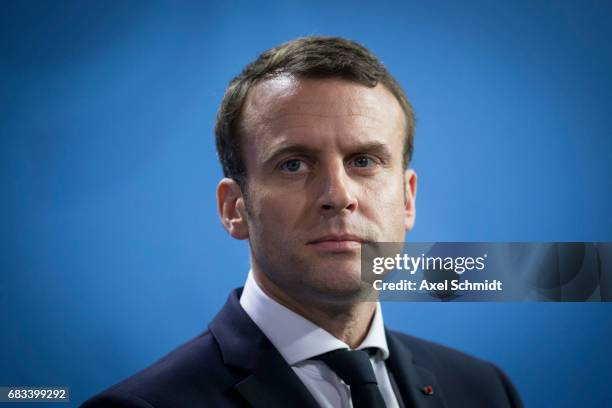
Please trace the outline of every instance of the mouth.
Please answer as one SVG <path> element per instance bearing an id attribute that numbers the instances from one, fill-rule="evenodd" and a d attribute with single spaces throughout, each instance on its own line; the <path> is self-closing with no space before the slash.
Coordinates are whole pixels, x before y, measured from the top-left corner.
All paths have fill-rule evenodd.
<path id="1" fill-rule="evenodd" d="M 367 241 L 362 238 L 352 234 L 328 234 L 308 242 L 307 245 L 311 246 L 319 250 L 327 252 L 352 252 L 360 249 L 362 243 Z"/>

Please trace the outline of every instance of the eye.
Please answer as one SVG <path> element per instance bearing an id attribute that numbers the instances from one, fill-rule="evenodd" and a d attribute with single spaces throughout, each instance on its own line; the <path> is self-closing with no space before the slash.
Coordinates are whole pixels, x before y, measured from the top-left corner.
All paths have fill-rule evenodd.
<path id="1" fill-rule="evenodd" d="M 280 165 L 280 169 L 291 173 L 296 173 L 300 171 L 305 169 L 305 164 L 303 160 L 297 159 L 291 159 L 284 162 Z"/>
<path id="2" fill-rule="evenodd" d="M 365 168 L 370 167 L 377 164 L 377 163 L 372 157 L 363 155 L 359 155 L 352 159 L 352 162 L 355 167 L 361 168 Z"/>

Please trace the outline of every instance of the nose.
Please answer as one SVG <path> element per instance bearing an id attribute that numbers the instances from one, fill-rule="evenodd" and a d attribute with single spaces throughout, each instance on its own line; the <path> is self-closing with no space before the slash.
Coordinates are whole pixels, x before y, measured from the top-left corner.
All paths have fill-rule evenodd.
<path id="1" fill-rule="evenodd" d="M 343 162 L 340 159 L 339 162 L 335 162 L 327 166 L 321 175 L 321 191 L 318 200 L 318 206 L 322 211 L 330 213 L 335 212 L 339 213 L 344 211 L 353 212 L 357 209 L 358 202 L 352 188 L 352 181 L 347 173 Z"/>

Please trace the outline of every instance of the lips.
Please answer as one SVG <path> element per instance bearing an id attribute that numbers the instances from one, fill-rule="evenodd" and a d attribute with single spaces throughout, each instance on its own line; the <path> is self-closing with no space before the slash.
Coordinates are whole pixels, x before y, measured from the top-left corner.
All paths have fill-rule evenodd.
<path id="1" fill-rule="evenodd" d="M 362 243 L 366 241 L 362 238 L 353 234 L 330 234 L 319 237 L 307 243 L 313 247 L 323 250 L 336 252 L 341 251 L 352 251 L 360 248 Z"/>
<path id="2" fill-rule="evenodd" d="M 322 242 L 334 242 L 351 241 L 361 243 L 366 241 L 360 237 L 356 235 L 350 234 L 328 234 L 316 239 L 309 242 L 309 244 L 314 244 Z"/>

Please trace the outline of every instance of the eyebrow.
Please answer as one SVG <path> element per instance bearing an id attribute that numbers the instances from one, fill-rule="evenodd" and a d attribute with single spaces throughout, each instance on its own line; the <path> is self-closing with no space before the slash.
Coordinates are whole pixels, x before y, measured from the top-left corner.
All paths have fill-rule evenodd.
<path id="1" fill-rule="evenodd" d="M 291 143 L 289 144 L 283 144 L 279 147 L 274 149 L 269 153 L 264 155 L 262 162 L 265 165 L 275 161 L 280 157 L 290 155 L 316 156 L 320 151 L 319 149 L 297 143 Z M 379 155 L 385 161 L 389 161 L 391 158 L 391 153 L 386 144 L 375 141 L 356 145 L 351 148 L 351 154 L 367 153 Z"/>
<path id="2" fill-rule="evenodd" d="M 270 152 L 265 154 L 264 155 L 262 162 L 265 166 L 283 156 L 292 155 L 317 156 L 316 155 L 320 150 L 311 147 L 300 144 L 292 144 L 281 144 L 281 147 L 275 148 Z"/>

